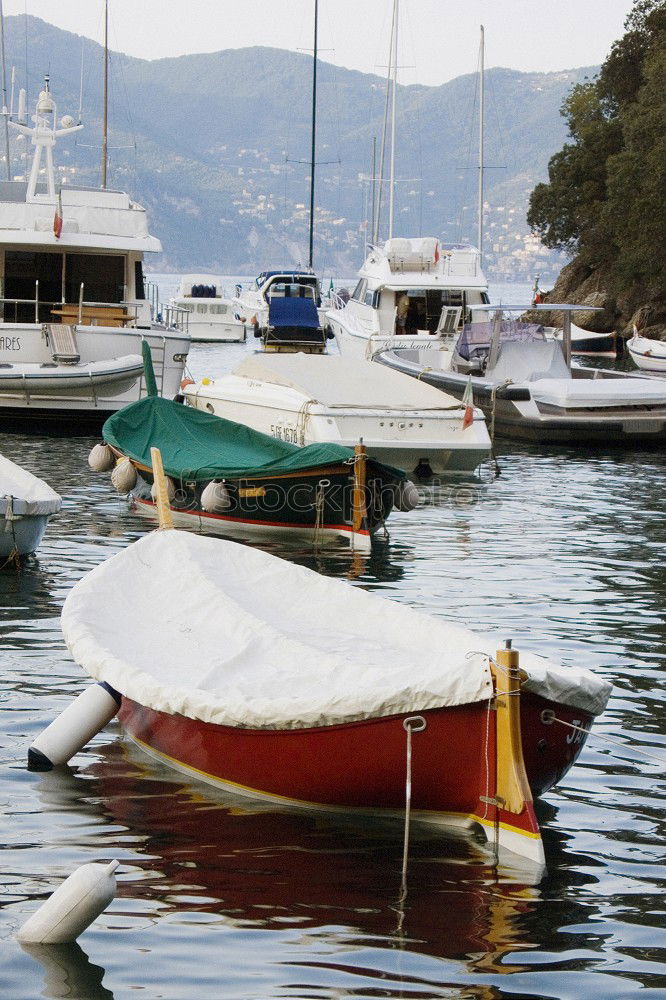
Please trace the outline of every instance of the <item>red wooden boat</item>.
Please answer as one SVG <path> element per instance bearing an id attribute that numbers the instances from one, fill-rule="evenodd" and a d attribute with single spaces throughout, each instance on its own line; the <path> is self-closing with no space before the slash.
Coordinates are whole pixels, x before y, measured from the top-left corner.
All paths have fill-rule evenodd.
<path id="1" fill-rule="evenodd" d="M 120 721 L 131 738 L 149 753 L 193 777 L 285 807 L 402 817 L 408 801 L 414 820 L 467 829 L 479 827 L 495 845 L 540 865 L 544 854 L 531 798 L 551 788 L 576 760 L 593 719 L 605 706 L 611 686 L 583 669 L 562 667 L 532 654 L 519 654 L 459 627 L 256 550 L 228 542 L 173 530 L 152 532 L 91 572 L 73 588 L 63 608 L 62 631 L 75 659 L 93 677 L 118 694 Z"/>

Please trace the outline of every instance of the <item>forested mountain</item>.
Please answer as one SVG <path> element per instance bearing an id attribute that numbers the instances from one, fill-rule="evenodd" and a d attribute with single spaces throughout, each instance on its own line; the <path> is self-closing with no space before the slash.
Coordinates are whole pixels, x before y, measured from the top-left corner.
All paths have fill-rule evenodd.
<path id="1" fill-rule="evenodd" d="M 311 57 L 271 48 L 250 48 L 151 61 L 111 54 L 111 76 L 109 185 L 126 189 L 150 211 L 152 231 L 163 241 L 164 253 L 152 263 L 153 269 L 247 273 L 286 261 L 304 262 L 306 256 L 309 195 Z M 564 257 L 544 250 L 530 235 L 525 219 L 530 191 L 546 176 L 548 160 L 566 137 L 566 125 L 558 111 L 568 91 L 596 72 L 591 68 L 543 74 L 496 69 L 487 73 L 485 266 L 497 276 L 526 278 L 536 270 L 553 272 Z M 438 87 L 406 86 L 398 88 L 397 235 L 434 234 L 450 242 L 476 239 L 476 151 L 478 82 L 472 73 Z M 381 138 L 385 83 L 381 78 L 320 63 L 318 77 L 318 110 L 315 263 L 324 273 L 352 274 L 363 257 L 371 198 L 370 175 L 373 137 Z M 30 110 L 47 71 L 60 114 L 77 114 L 82 75 L 84 132 L 57 146 L 56 158 L 66 182 L 98 185 L 101 137 L 102 50 L 98 45 L 31 17 L 6 17 L 7 65 L 16 67 L 16 87 L 28 85 Z M 12 139 L 12 174 L 25 170 L 25 146 Z"/>
<path id="2" fill-rule="evenodd" d="M 562 107 L 571 138 L 549 163 L 549 182 L 539 184 L 531 196 L 529 219 L 549 247 L 575 253 L 576 259 L 565 269 L 552 301 L 563 301 L 568 297 L 605 308 L 598 320 L 603 327 L 625 326 L 629 332 L 635 322 L 646 334 L 666 337 L 666 260 L 663 247 L 666 230 L 666 0 L 636 0 L 626 22 L 626 34 L 615 43 L 597 78 L 575 86 Z"/>

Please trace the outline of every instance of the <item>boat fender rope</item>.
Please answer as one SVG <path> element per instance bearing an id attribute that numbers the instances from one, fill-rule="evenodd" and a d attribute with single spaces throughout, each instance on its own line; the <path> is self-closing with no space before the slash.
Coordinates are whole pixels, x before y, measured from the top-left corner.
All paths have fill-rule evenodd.
<path id="1" fill-rule="evenodd" d="M 403 727 L 406 732 L 406 773 L 405 796 L 405 814 L 401 892 L 406 894 L 406 886 L 410 825 L 412 782 L 412 733 L 423 732 L 427 727 L 426 719 L 420 715 L 406 717 L 403 721 Z"/>
<path id="2" fill-rule="evenodd" d="M 547 709 L 541 712 L 541 722 L 545 725 L 551 725 L 554 721 L 570 729 L 609 743 L 634 752 L 648 759 L 660 764 L 662 768 L 666 767 L 666 757 L 651 753 L 631 744 L 607 735 L 598 733 L 593 730 L 589 730 L 582 726 L 570 723 L 556 716 L 553 710 Z"/>

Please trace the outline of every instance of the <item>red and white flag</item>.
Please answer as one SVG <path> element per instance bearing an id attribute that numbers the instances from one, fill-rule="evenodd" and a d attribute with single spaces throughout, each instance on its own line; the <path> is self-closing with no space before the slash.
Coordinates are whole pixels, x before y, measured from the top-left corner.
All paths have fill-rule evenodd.
<path id="1" fill-rule="evenodd" d="M 465 429 L 473 423 L 474 415 L 473 389 L 471 375 L 470 377 L 462 399 L 462 403 L 465 408 L 462 426 L 463 430 Z"/>
<path id="2" fill-rule="evenodd" d="M 62 230 L 63 222 L 62 208 L 61 191 L 59 191 L 56 206 L 53 225 L 53 231 L 56 239 L 60 238 Z"/>
<path id="3" fill-rule="evenodd" d="M 436 241 L 434 253 L 434 263 L 437 264 L 440 258 L 439 247 L 438 241 Z"/>

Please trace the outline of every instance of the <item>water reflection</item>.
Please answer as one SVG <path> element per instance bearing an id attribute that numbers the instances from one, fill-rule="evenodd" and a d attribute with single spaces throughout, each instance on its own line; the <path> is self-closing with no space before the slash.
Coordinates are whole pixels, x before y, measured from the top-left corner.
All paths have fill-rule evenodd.
<path id="1" fill-rule="evenodd" d="M 74 942 L 69 944 L 55 945 L 21 945 L 23 951 L 42 966 L 44 975 L 43 990 L 39 994 L 46 998 L 74 1000 L 113 1000 L 114 994 L 102 984 L 106 969 L 91 962 L 88 956 L 78 943 Z"/>

